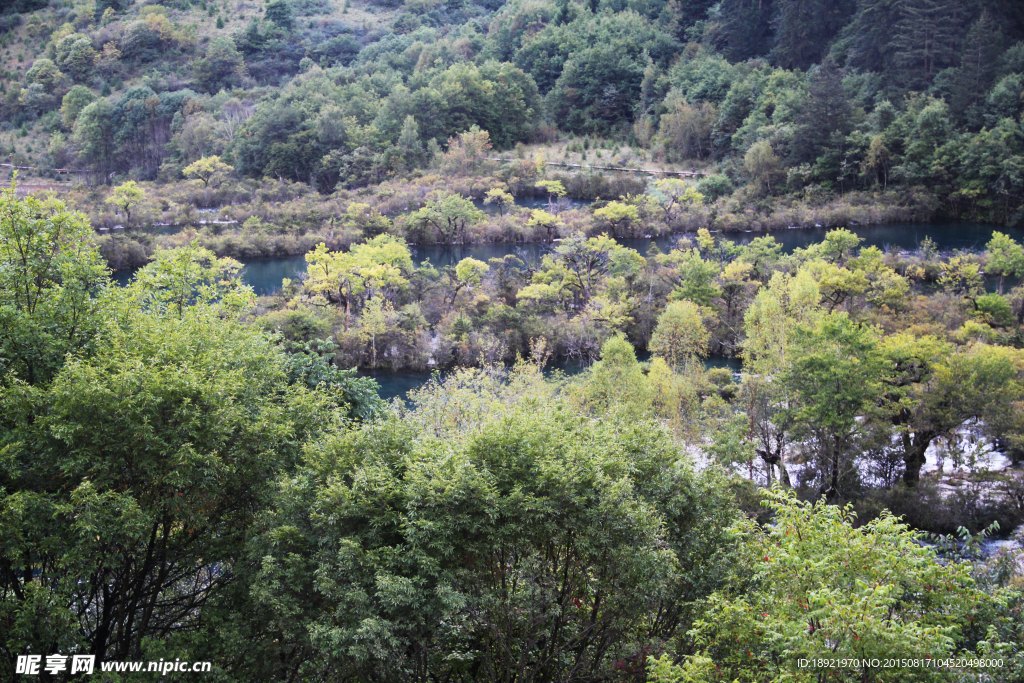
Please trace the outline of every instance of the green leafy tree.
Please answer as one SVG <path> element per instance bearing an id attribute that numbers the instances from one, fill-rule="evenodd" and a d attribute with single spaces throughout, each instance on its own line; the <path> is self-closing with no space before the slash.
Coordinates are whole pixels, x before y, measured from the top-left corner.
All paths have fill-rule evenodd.
<path id="1" fill-rule="evenodd" d="M 367 297 L 379 292 L 397 291 L 406 288 L 414 268 L 408 247 L 402 239 L 383 233 L 366 242 L 354 245 L 348 252 L 329 252 L 323 242 L 306 255 L 309 277 L 306 286 L 310 293 L 323 297 L 329 302 L 339 302 L 345 305 L 345 330 L 347 331 L 353 309 Z"/>
<path id="2" fill-rule="evenodd" d="M 204 187 L 209 187 L 210 181 L 221 178 L 234 170 L 235 168 L 223 162 L 219 156 L 214 155 L 209 157 L 203 157 L 183 169 L 182 174 L 187 178 L 196 178 L 200 180 L 204 183 Z"/>
<path id="3" fill-rule="evenodd" d="M 106 203 L 113 205 L 125 214 L 126 223 L 130 225 L 131 217 L 131 209 L 140 203 L 145 199 L 145 191 L 134 181 L 128 181 L 112 189 L 111 195 L 105 201 Z"/>
<path id="4" fill-rule="evenodd" d="M 503 189 L 499 188 L 493 188 L 487 191 L 484 201 L 485 204 L 495 204 L 498 208 L 499 212 L 499 216 L 503 217 L 505 210 L 514 205 L 514 196 Z"/>
<path id="5" fill-rule="evenodd" d="M 274 0 L 267 5 L 265 12 L 265 18 L 283 29 L 290 29 L 294 27 L 294 18 L 292 9 L 290 3 L 285 0 Z"/>
<path id="6" fill-rule="evenodd" d="M 113 166 L 114 150 L 114 128 L 112 119 L 113 107 L 106 99 L 99 99 L 85 106 L 76 119 L 74 131 L 74 139 L 80 148 L 79 157 L 82 161 L 105 177 Z"/>
<path id="7" fill-rule="evenodd" d="M 503 398 L 512 386 L 479 392 L 477 375 L 459 374 L 419 398 L 427 403 L 421 428 L 417 411 L 408 423 L 394 419 L 339 434 L 310 449 L 298 476 L 290 481 L 251 549 L 258 573 L 253 584 L 256 620 L 264 632 L 250 651 L 264 652 L 262 671 L 276 677 L 295 669 L 301 676 L 328 668 L 339 675 L 413 682 L 425 675 L 453 676 L 469 662 L 498 679 L 519 676 L 565 681 L 574 669 L 611 677 L 619 660 L 632 656 L 647 643 L 685 630 L 694 616 L 687 602 L 718 584 L 727 555 L 711 549 L 730 514 L 707 477 L 693 474 L 666 433 L 649 422 L 593 421 L 567 404 L 535 396 Z M 431 418 L 453 415 L 454 408 L 466 419 L 464 432 Z M 331 516 L 315 513 L 330 507 Z"/>
<path id="8" fill-rule="evenodd" d="M 329 397 L 334 406 L 344 411 L 346 417 L 354 420 L 367 421 L 383 416 L 386 406 L 378 394 L 379 386 L 375 379 L 367 377 L 358 377 L 356 368 L 342 369 L 333 363 L 336 345 L 329 340 L 314 340 L 288 356 L 284 365 L 289 383 L 302 385 Z"/>
<path id="9" fill-rule="evenodd" d="M 91 76 L 94 70 L 96 52 L 89 37 L 83 34 L 77 33 L 63 37 L 56 45 L 56 63 L 59 68 L 76 80 L 81 81 L 85 80 Z"/>
<path id="10" fill-rule="evenodd" d="M 181 317 L 133 311 L 122 320 L 106 325 L 94 355 L 70 358 L 46 389 L 27 396 L 2 393 L 4 457 L 0 469 L 6 495 L 0 500 L 4 545 L 1 553 L 0 604 L 7 619 L 2 645 L 4 670 L 8 673 L 16 652 L 87 652 L 100 659 L 151 659 L 173 653 L 186 658 L 192 635 L 203 626 L 202 609 L 231 584 L 244 539 L 258 509 L 266 504 L 274 477 L 295 462 L 306 433 L 330 413 L 304 390 L 287 384 L 282 354 L 270 339 L 246 326 L 221 319 L 209 309 L 195 309 Z"/>
<path id="11" fill-rule="evenodd" d="M 704 203 L 704 196 L 697 190 L 687 185 L 683 180 L 675 178 L 658 180 L 654 182 L 654 190 L 651 194 L 655 197 L 665 214 L 666 221 L 672 222 L 680 210 L 684 210 L 687 207 Z"/>
<path id="12" fill-rule="evenodd" d="M 1019 278 L 1024 277 L 1024 247 L 1004 233 L 994 230 L 992 238 L 986 246 L 988 259 L 987 264 L 988 270 L 999 274 L 998 294 L 1003 294 L 1005 277 L 1008 275 Z"/>
<path id="13" fill-rule="evenodd" d="M 873 329 L 854 322 L 844 313 L 832 313 L 823 317 L 813 326 L 800 326 L 795 329 L 793 354 L 783 379 L 790 389 L 794 403 L 780 414 L 779 420 L 792 423 L 796 434 L 809 441 L 818 464 L 818 483 L 821 492 L 831 497 L 839 496 L 848 479 L 855 476 L 853 457 L 864 428 L 862 418 L 876 410 L 885 393 L 883 383 L 888 379 L 886 362 L 878 344 L 878 333 Z"/>
<path id="14" fill-rule="evenodd" d="M 670 657 L 649 661 L 656 681 L 816 681 L 821 673 L 801 665 L 801 660 L 836 659 L 850 662 L 830 670 L 830 676 L 837 681 L 946 680 L 946 671 L 905 665 L 902 660 L 940 659 L 970 653 L 972 622 L 990 599 L 976 586 L 967 563 L 939 562 L 934 549 L 920 544 L 918 535 L 887 512 L 861 526 L 851 508 L 799 501 L 793 493 L 774 490 L 764 494 L 774 516 L 771 525 L 746 525 L 745 561 L 737 567 L 737 580 L 745 588 L 738 594 L 716 593 L 693 633 L 697 652 L 684 658 L 683 667 L 671 666 Z M 877 669 L 863 663 L 875 658 L 896 660 L 895 668 Z"/>
<path id="15" fill-rule="evenodd" d="M 775 152 L 770 142 L 762 140 L 753 144 L 747 151 L 744 157 L 744 166 L 755 183 L 771 194 L 772 182 L 778 182 L 782 175 L 781 160 Z"/>
<path id="16" fill-rule="evenodd" d="M 62 121 L 65 128 L 70 131 L 74 130 L 78 117 L 82 110 L 96 99 L 95 95 L 85 86 L 75 85 L 62 99 L 61 113 Z"/>
<path id="17" fill-rule="evenodd" d="M 218 258 L 210 250 L 201 248 L 194 239 L 182 248 L 156 251 L 153 261 L 138 271 L 132 286 L 133 292 L 145 307 L 167 314 L 171 313 L 180 318 L 189 310 L 199 307 L 215 307 L 225 312 L 237 314 L 250 308 L 256 301 L 251 287 L 242 283 L 240 276 L 242 263 L 230 258 Z"/>
<path id="18" fill-rule="evenodd" d="M 702 259 L 698 249 L 674 249 L 668 253 L 657 257 L 658 262 L 669 270 L 665 277 L 675 287 L 669 296 L 670 300 L 690 300 L 701 306 L 709 306 L 721 293 L 721 289 L 717 282 L 717 278 L 721 271 L 720 267 L 712 261 Z"/>
<path id="19" fill-rule="evenodd" d="M 25 75 L 25 81 L 27 85 L 38 84 L 48 93 L 58 96 L 62 95 L 67 80 L 63 72 L 61 72 L 53 61 L 47 58 L 36 59 Z"/>
<path id="20" fill-rule="evenodd" d="M 536 182 L 535 187 L 539 189 L 543 189 L 548 195 L 549 208 L 552 212 L 555 211 L 555 205 L 557 201 L 565 197 L 568 193 L 564 186 L 560 181 L 546 180 Z"/>
<path id="21" fill-rule="evenodd" d="M 220 37 L 214 37 L 210 42 L 201 58 L 195 60 L 193 67 L 194 74 L 199 87 L 204 91 L 214 93 L 226 86 L 239 85 L 242 78 L 249 75 L 243 57 L 231 39 Z"/>
<path id="22" fill-rule="evenodd" d="M 71 211 L 61 202 L 39 200 L 33 197 L 18 198 L 13 187 L 0 191 L 0 360 L 0 385 L 8 386 L 17 380 L 33 385 L 49 382 L 66 358 L 91 351 L 105 309 L 104 294 L 109 286 L 109 275 L 94 243 L 91 227 L 83 214 Z"/>
<path id="23" fill-rule="evenodd" d="M 456 193 L 442 192 L 438 198 L 429 200 L 423 208 L 411 214 L 410 221 L 424 229 L 431 228 L 436 232 L 439 242 L 443 244 L 465 243 L 467 239 L 467 227 L 484 219 L 486 215 L 474 206 L 470 200 Z"/>
<path id="24" fill-rule="evenodd" d="M 416 168 L 424 159 L 425 155 L 418 125 L 414 116 L 408 115 L 405 119 L 400 133 L 398 139 L 398 146 L 402 151 L 405 157 L 406 163 L 410 168 Z"/>
<path id="25" fill-rule="evenodd" d="M 612 201 L 603 207 L 595 210 L 593 214 L 595 219 L 601 221 L 606 225 L 611 228 L 613 238 L 617 236 L 618 229 L 622 228 L 627 229 L 637 221 L 639 220 L 639 212 L 636 206 L 620 201 Z"/>
<path id="26" fill-rule="evenodd" d="M 651 338 L 650 347 L 652 353 L 663 358 L 672 366 L 678 369 L 695 360 L 707 355 L 710 335 L 705 325 L 700 308 L 691 301 L 676 301 L 669 304 L 659 318 Z"/>
<path id="27" fill-rule="evenodd" d="M 558 227 L 564 226 L 564 222 L 554 215 L 542 209 L 535 209 L 531 211 L 531 216 L 527 223 L 530 226 L 539 226 L 544 228 L 546 232 L 548 242 L 552 242 Z"/>

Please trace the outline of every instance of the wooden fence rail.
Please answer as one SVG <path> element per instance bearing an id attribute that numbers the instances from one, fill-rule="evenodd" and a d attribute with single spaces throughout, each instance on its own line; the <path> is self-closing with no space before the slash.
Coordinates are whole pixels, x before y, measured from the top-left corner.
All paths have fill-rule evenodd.
<path id="1" fill-rule="evenodd" d="M 558 166 L 572 168 L 602 170 L 636 173 L 674 175 L 685 177 L 706 177 L 707 173 L 696 171 L 673 171 L 650 169 L 644 169 L 623 167 L 603 166 L 576 164 L 561 162 L 544 161 L 546 165 Z M 488 158 L 488 161 L 509 162 L 513 162 L 517 159 L 499 158 Z"/>

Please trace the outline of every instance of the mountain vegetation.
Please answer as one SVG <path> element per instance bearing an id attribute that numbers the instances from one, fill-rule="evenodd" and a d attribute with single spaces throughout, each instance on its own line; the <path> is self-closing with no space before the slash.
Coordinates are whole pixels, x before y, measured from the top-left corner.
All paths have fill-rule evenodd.
<path id="1" fill-rule="evenodd" d="M 1024 12 L 1009 0 L 13 0 L 0 12 L 0 144 L 14 178 L 0 193 L 0 678 L 19 679 L 38 655 L 40 680 L 78 680 L 60 657 L 96 656 L 98 681 L 127 680 L 101 662 L 211 662 L 213 681 L 683 683 L 1024 680 L 1024 575 L 1017 552 L 993 547 L 1024 520 L 1024 210 Z M 940 249 L 928 236 L 908 250 L 866 246 L 853 224 L 940 219 L 988 222 L 994 229 L 975 249 Z M 263 297 L 245 282 L 239 259 L 303 254 L 307 271 Z M 438 371 L 403 398 L 384 402 L 366 371 Z M 459 248 L 484 241 L 517 244 L 499 258 L 419 259 L 415 247 Z M 820 226 L 822 240 L 789 250 L 765 230 Z"/>

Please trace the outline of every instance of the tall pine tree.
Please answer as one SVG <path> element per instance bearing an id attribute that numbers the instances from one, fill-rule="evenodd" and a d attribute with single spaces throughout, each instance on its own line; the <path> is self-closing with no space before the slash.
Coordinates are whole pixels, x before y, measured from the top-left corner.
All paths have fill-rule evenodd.
<path id="1" fill-rule="evenodd" d="M 771 54 L 773 62 L 786 69 L 806 69 L 818 62 L 854 13 L 855 5 L 854 0 L 775 0 L 772 24 L 775 34 L 775 44 Z"/>
<path id="2" fill-rule="evenodd" d="M 960 64 L 954 79 L 951 106 L 953 112 L 976 127 L 980 127 L 983 113 L 981 107 L 995 78 L 998 66 L 998 60 L 1003 48 L 1003 37 L 1000 28 L 990 14 L 986 10 L 971 27 L 964 41 Z"/>
<path id="3" fill-rule="evenodd" d="M 907 90 L 922 91 L 927 89 L 938 71 L 954 65 L 957 58 L 964 10 L 962 0 L 901 0 L 900 5 L 900 20 L 897 24 L 892 43 L 894 50 L 894 65 L 898 68 L 899 83 Z"/>
<path id="4" fill-rule="evenodd" d="M 892 0 L 859 0 L 854 18 L 842 33 L 842 40 L 848 44 L 848 67 L 881 73 L 886 67 L 891 65 L 894 48 L 892 42 L 895 27 L 900 17 L 900 3 Z"/>
<path id="5" fill-rule="evenodd" d="M 710 18 L 708 32 L 712 41 L 730 61 L 743 61 L 751 58 L 764 56 L 769 52 L 771 44 L 771 32 L 772 0 L 722 0 Z"/>
<path id="6" fill-rule="evenodd" d="M 798 122 L 799 126 L 793 146 L 794 156 L 801 162 L 813 162 L 835 140 L 845 138 L 852 128 L 852 114 L 848 95 L 843 86 L 843 72 L 831 57 L 827 57 L 815 72 L 811 74 L 808 85 L 808 97 Z"/>

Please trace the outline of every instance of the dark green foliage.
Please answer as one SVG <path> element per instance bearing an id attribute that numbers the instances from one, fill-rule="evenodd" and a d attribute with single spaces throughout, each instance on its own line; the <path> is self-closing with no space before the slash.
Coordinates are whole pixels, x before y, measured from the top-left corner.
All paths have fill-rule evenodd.
<path id="1" fill-rule="evenodd" d="M 356 376 L 356 369 L 341 369 L 331 363 L 336 346 L 328 340 L 309 342 L 300 351 L 291 354 L 286 361 L 285 368 L 289 383 L 303 385 L 312 390 L 317 390 L 329 397 L 335 406 L 343 410 L 347 417 L 358 420 L 369 420 L 382 415 L 385 405 L 378 395 L 378 383 L 371 378 L 361 378 Z"/>
<path id="2" fill-rule="evenodd" d="M 4 7 L 5 11 L 26 13 L 45 8 L 47 5 L 49 0 L 13 0 L 8 7 Z"/>
<path id="3" fill-rule="evenodd" d="M 793 152 L 798 161 L 814 161 L 828 146 L 831 141 L 842 141 L 850 131 L 852 126 L 851 108 L 848 95 L 843 86 L 842 73 L 836 63 L 827 58 L 809 79 L 807 97 L 798 119 L 799 127 L 795 136 Z"/>
<path id="4" fill-rule="evenodd" d="M 817 63 L 852 15 L 855 8 L 854 0 L 773 0 L 773 12 L 772 27 L 774 31 L 774 45 L 770 56 L 774 62 L 787 69 L 805 69 Z"/>
<path id="5" fill-rule="evenodd" d="M 246 72 L 243 58 L 231 40 L 226 38 L 216 38 L 210 42 L 203 57 L 196 61 L 193 68 L 197 84 L 204 91 L 214 93 L 222 88 L 237 85 Z"/>
<path id="6" fill-rule="evenodd" d="M 295 25 L 293 13 L 290 3 L 286 0 L 275 0 L 268 4 L 265 11 L 265 18 L 283 29 L 292 29 Z"/>
<path id="7" fill-rule="evenodd" d="M 615 14 L 583 14 L 568 24 L 553 24 L 524 40 L 514 56 L 515 63 L 533 77 L 541 94 L 548 94 L 549 108 L 565 127 L 576 132 L 593 132 L 630 119 L 639 95 L 644 73 L 650 62 L 665 67 L 680 47 L 677 41 L 640 14 L 629 10 Z"/>
<path id="8" fill-rule="evenodd" d="M 708 36 L 727 58 L 733 61 L 742 61 L 747 59 L 766 55 L 771 48 L 771 23 L 773 0 L 723 0 L 719 3 L 717 12 L 709 18 Z"/>
<path id="9" fill-rule="evenodd" d="M 647 425 L 592 421 L 564 405 L 527 403 L 502 415 L 479 415 L 480 425 L 464 438 L 454 433 L 418 434 L 412 425 L 392 419 L 335 437 L 310 452 L 297 478 L 281 484 L 287 492 L 251 548 L 260 565 L 252 587 L 263 628 L 257 648 L 288 653 L 283 659 L 266 659 L 266 665 L 312 672 L 327 669 L 349 676 L 411 682 L 427 671 L 441 676 L 479 668 L 501 677 L 524 667 L 529 674 L 561 681 L 573 665 L 612 675 L 617 661 L 687 629 L 694 616 L 690 602 L 714 588 L 724 574 L 727 546 L 720 543 L 730 508 L 709 478 L 692 474 L 664 433 Z M 379 644 L 371 649 L 360 645 L 367 636 Z M 653 607 L 660 618 L 647 621 Z M 330 516 L 310 512 L 330 508 Z M 454 661 L 451 652 L 467 653 Z"/>
<path id="10" fill-rule="evenodd" d="M 893 36 L 892 45 L 894 62 L 898 69 L 896 76 L 899 83 L 908 90 L 923 91 L 940 70 L 954 64 L 957 56 L 957 47 L 962 36 L 962 26 L 965 10 L 960 0 L 905 0 L 900 5 L 901 15 Z"/>
<path id="11" fill-rule="evenodd" d="M 982 113 L 985 96 L 992 87 L 998 68 L 998 58 L 1003 50 L 1003 38 L 999 27 L 988 13 L 984 13 L 972 26 L 964 41 L 959 67 L 954 78 L 950 105 L 953 112 L 973 124 L 978 125 L 982 122 Z"/>
<path id="12" fill-rule="evenodd" d="M 733 190 L 733 185 L 729 178 L 720 174 L 715 174 L 704 178 L 699 181 L 697 187 L 698 192 L 705 196 L 708 202 L 712 202 L 721 197 L 730 195 Z"/>
<path id="13" fill-rule="evenodd" d="M 894 55 L 893 39 L 897 23 L 900 19 L 900 4 L 889 0 L 859 0 L 857 4 L 857 12 L 853 19 L 843 31 L 842 43 L 848 56 L 850 66 L 878 72 L 889 69 Z"/>

